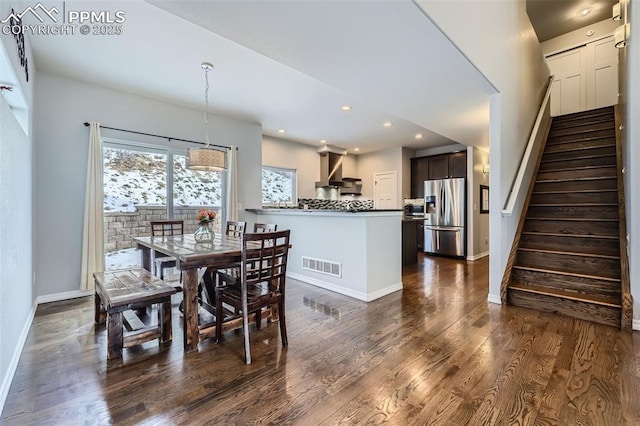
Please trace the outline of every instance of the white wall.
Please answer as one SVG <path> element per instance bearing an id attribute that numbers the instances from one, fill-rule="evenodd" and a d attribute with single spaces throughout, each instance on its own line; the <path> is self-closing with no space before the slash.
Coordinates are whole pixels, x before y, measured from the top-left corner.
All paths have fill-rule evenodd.
<path id="1" fill-rule="evenodd" d="M 362 194 L 363 198 L 374 199 L 374 182 L 373 177 L 375 173 L 396 171 L 398 183 L 397 188 L 397 208 L 401 208 L 403 201 L 403 147 L 395 147 L 370 153 L 359 155 L 357 162 L 357 174 L 362 180 Z"/>
<path id="2" fill-rule="evenodd" d="M 46 218 L 36 222 L 36 294 L 40 296 L 78 290 L 79 285 L 84 197 L 89 131 L 81 124 L 86 121 L 96 121 L 108 126 L 157 134 L 192 140 L 202 140 L 203 126 L 201 111 L 40 72 L 37 84 L 37 99 L 34 130 L 36 150 L 36 190 L 37 210 L 46 212 Z M 242 208 L 259 208 L 261 204 L 261 125 L 210 115 L 209 120 L 211 142 L 238 146 L 239 188 L 237 197 Z M 102 129 L 102 136 L 165 145 L 170 143 L 163 139 L 145 137 Z M 174 141 L 171 146 L 180 146 Z"/>
<path id="3" fill-rule="evenodd" d="M 320 158 L 316 147 L 282 139 L 278 139 L 271 137 L 263 136 L 262 141 L 262 164 L 266 166 L 279 167 L 297 170 L 297 188 L 298 198 L 315 198 L 315 182 L 320 180 Z"/>
<path id="4" fill-rule="evenodd" d="M 469 256 L 475 258 L 488 252 L 490 248 L 489 241 L 489 214 L 480 214 L 480 185 L 489 185 L 489 174 L 483 173 L 483 165 L 489 165 L 489 152 L 470 146 L 467 152 L 468 157 L 473 160 L 471 164 L 472 170 L 471 193 L 472 191 L 472 240 L 469 249 Z"/>
<path id="5" fill-rule="evenodd" d="M 544 55 L 555 53 L 584 44 L 597 40 L 612 34 L 619 23 L 611 19 L 607 19 L 596 23 L 562 35 L 541 43 L 541 47 Z M 593 36 L 587 36 L 586 33 L 590 30 L 594 31 Z"/>
<path id="6" fill-rule="evenodd" d="M 34 300 L 32 278 L 33 250 L 33 154 L 31 132 L 31 110 L 33 103 L 33 83 L 36 77 L 36 73 L 28 37 L 26 41 L 27 59 L 30 66 L 28 83 L 19 61 L 15 42 L 13 36 L 0 34 L 0 81 L 14 85 L 12 106 L 24 107 L 18 114 L 23 121 L 21 125 L 2 94 L 0 97 L 0 278 L 0 414 L 2 411 L 30 324 L 33 313 Z M 6 2 L 0 2 L 0 20 L 10 13 L 11 5 Z"/>
<path id="7" fill-rule="evenodd" d="M 518 166 L 516 159 L 521 158 L 541 101 L 549 72 L 544 62 L 541 49 L 526 12 L 525 1 L 471 1 L 457 0 L 434 2 L 426 0 L 417 0 L 418 4 L 496 88 L 497 93 L 490 97 L 490 162 L 491 166 L 490 183 L 490 242 L 491 246 L 489 300 L 500 303 L 500 285 L 522 207 L 518 205 L 512 217 L 502 217 L 501 213 Z"/>
<path id="8" fill-rule="evenodd" d="M 627 122 L 625 127 L 626 135 L 626 145 L 625 160 L 627 165 L 626 184 L 627 222 L 627 229 L 629 236 L 629 254 L 631 289 L 634 300 L 634 329 L 640 329 L 640 220 L 640 192 L 638 188 L 640 181 L 640 57 L 640 3 L 623 1 L 623 7 L 629 7 L 626 14 L 631 25 L 630 39 L 625 50 L 628 66 L 627 75 L 628 79 L 625 93 Z"/>
<path id="9" fill-rule="evenodd" d="M 458 143 L 454 144 L 447 145 L 431 148 L 421 149 L 416 151 L 414 156 L 419 157 L 432 156 L 441 154 L 454 152 L 463 151 L 467 150 L 467 146 Z"/>

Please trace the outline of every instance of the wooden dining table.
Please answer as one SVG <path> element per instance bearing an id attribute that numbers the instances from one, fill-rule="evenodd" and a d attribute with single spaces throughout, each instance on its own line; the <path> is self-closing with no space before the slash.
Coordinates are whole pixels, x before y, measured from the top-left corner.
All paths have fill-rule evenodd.
<path id="1" fill-rule="evenodd" d="M 133 239 L 142 253 L 142 267 L 150 271 L 154 251 L 169 256 L 174 257 L 177 261 L 177 267 L 183 272 L 184 340 L 184 347 L 186 352 L 197 350 L 198 344 L 202 338 L 215 336 L 215 325 L 211 324 L 200 326 L 199 321 L 199 312 L 198 291 L 199 279 L 198 270 L 206 267 L 210 271 L 229 267 L 241 261 L 242 240 L 224 235 L 216 235 L 212 242 L 197 242 L 192 234 L 182 234 L 184 235 L 139 237 Z"/>

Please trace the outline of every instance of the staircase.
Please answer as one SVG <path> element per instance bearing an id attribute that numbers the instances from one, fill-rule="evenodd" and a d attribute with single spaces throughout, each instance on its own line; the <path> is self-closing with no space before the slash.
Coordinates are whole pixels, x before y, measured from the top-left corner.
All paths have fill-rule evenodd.
<path id="1" fill-rule="evenodd" d="M 507 303 L 515 305 L 555 313 L 621 328 L 622 312 L 621 253 L 618 202 L 618 174 L 614 106 L 594 110 L 557 117 L 553 119 L 524 219 L 507 288 Z"/>

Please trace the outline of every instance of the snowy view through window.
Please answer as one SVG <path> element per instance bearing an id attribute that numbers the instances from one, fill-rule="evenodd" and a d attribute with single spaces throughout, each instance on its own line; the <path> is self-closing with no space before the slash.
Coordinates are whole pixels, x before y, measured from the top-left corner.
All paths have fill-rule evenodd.
<path id="1" fill-rule="evenodd" d="M 262 167 L 262 204 L 276 204 L 279 202 L 284 202 L 291 204 L 295 202 L 295 181 L 296 179 L 295 170 L 282 169 L 267 167 Z"/>
<path id="2" fill-rule="evenodd" d="M 104 147 L 104 210 L 110 212 L 132 212 L 136 211 L 135 205 L 166 205 L 167 201 L 166 186 L 166 169 L 167 155 L 162 153 L 141 152 L 124 149 Z M 181 206 L 221 206 L 222 182 L 222 172 L 202 172 L 187 170 L 185 166 L 185 155 L 173 155 L 174 205 Z"/>

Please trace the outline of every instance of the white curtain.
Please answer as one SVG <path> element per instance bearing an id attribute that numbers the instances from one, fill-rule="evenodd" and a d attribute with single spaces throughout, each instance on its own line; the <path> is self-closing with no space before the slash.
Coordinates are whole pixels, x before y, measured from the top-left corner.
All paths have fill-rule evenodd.
<path id="1" fill-rule="evenodd" d="M 91 122 L 87 171 L 83 232 L 82 262 L 81 269 L 81 290 L 90 290 L 94 288 L 93 272 L 105 270 L 104 249 L 103 204 L 103 154 L 99 123 Z"/>
<path id="2" fill-rule="evenodd" d="M 231 221 L 238 221 L 238 215 L 237 204 L 238 200 L 237 187 L 238 187 L 237 180 L 237 146 L 232 145 L 228 152 L 227 179 L 227 191 L 226 220 Z"/>

